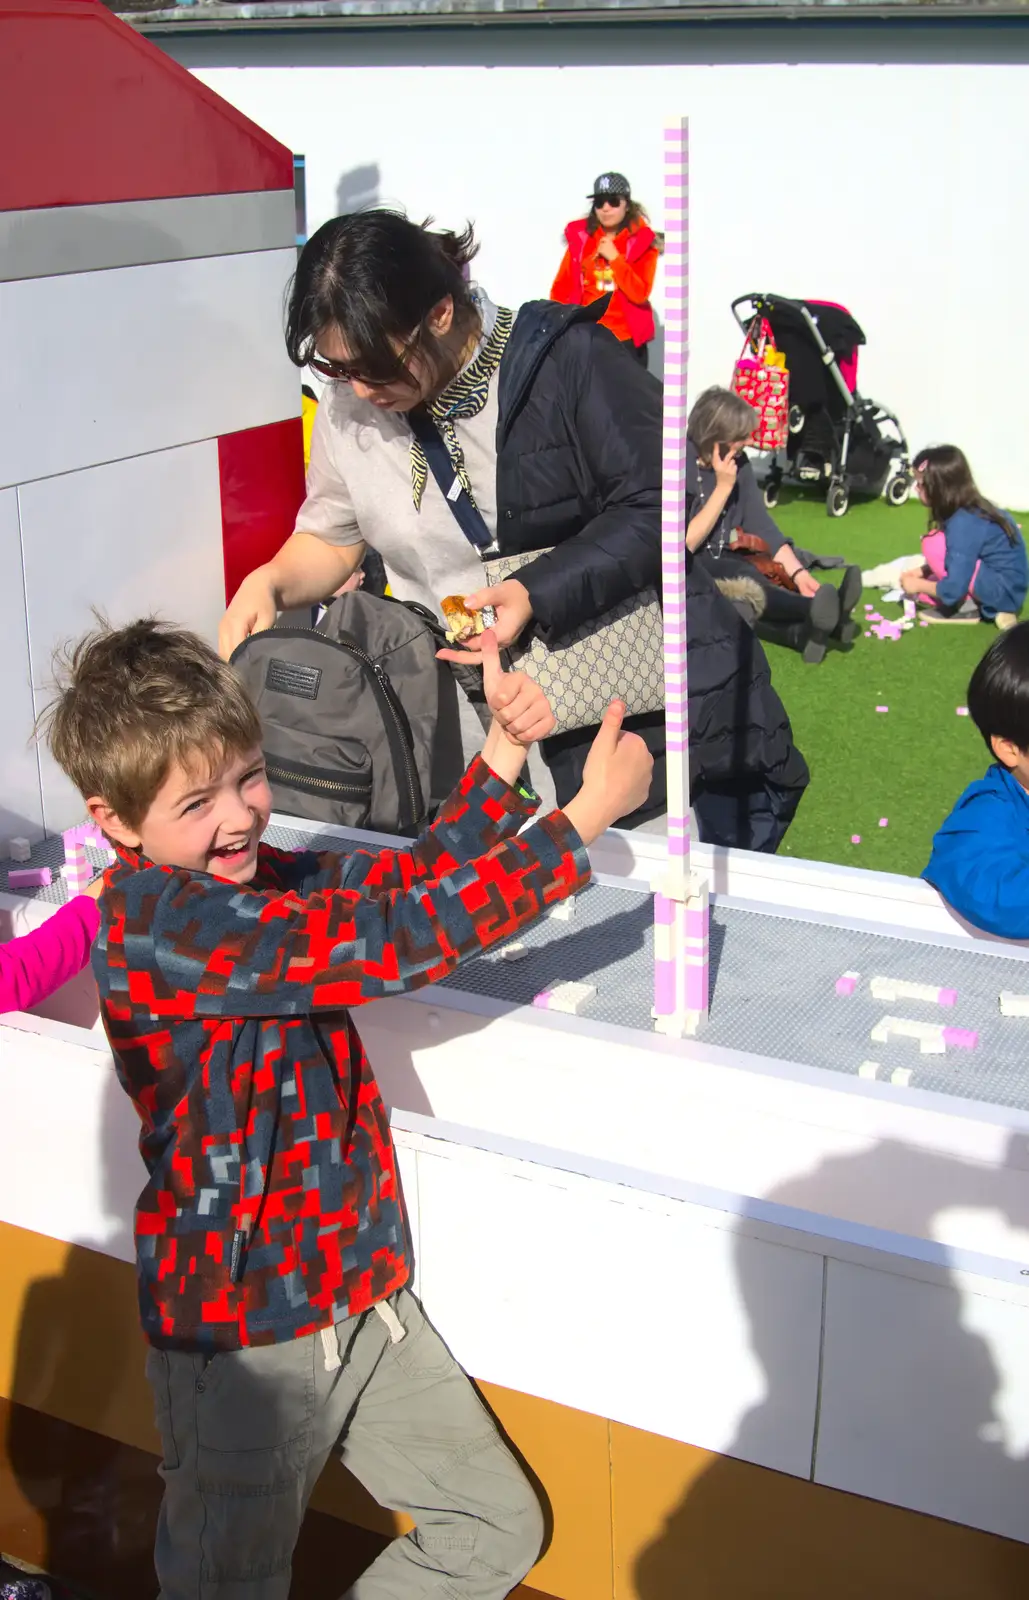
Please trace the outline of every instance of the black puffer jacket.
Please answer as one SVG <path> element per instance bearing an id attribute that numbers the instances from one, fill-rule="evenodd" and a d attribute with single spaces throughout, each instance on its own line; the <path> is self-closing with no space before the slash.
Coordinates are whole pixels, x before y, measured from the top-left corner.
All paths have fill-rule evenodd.
<path id="1" fill-rule="evenodd" d="M 660 579 L 662 386 L 597 323 L 607 304 L 603 299 L 585 308 L 535 301 L 521 307 L 499 370 L 497 491 L 498 539 L 503 555 L 559 547 L 521 571 L 543 638 L 555 638 Z M 774 851 L 792 817 L 809 778 L 759 642 L 697 564 L 689 572 L 687 615 L 691 789 L 702 837 L 714 843 Z M 592 735 L 586 731 L 546 741 L 544 749 L 561 804 L 577 791 Z M 663 716 L 631 719 L 656 755 L 650 804 L 632 822 L 663 808 L 665 792 Z"/>

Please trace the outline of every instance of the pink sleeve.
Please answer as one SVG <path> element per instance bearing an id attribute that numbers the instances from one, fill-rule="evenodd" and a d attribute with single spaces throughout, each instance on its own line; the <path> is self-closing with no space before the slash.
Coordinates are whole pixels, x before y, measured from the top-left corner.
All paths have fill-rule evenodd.
<path id="1" fill-rule="evenodd" d="M 78 896 L 61 908 L 36 930 L 0 945 L 0 1012 L 28 1009 L 43 1000 L 80 971 L 86 965 L 99 924 L 99 911 L 96 902 L 88 896 Z"/>

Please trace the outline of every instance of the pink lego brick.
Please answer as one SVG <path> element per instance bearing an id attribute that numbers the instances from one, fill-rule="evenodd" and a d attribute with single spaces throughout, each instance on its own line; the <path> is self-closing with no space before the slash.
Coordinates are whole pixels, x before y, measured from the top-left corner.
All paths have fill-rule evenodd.
<path id="1" fill-rule="evenodd" d="M 884 817 L 879 819 L 879 824 L 878 824 L 880 828 L 886 828 L 888 825 L 888 818 Z"/>
<path id="2" fill-rule="evenodd" d="M 958 706 L 956 709 L 956 715 L 960 717 L 968 717 L 969 713 L 967 706 Z"/>
<path id="3" fill-rule="evenodd" d="M 953 1027 L 946 1027 L 941 1031 L 945 1045 L 972 1050 L 977 1048 L 979 1035 L 977 1031 Z"/>
<path id="4" fill-rule="evenodd" d="M 948 1007 L 952 1007 L 956 1004 L 957 996 L 956 990 L 949 988 L 941 988 L 938 993 L 937 1002 L 940 1006 Z"/>
<path id="5" fill-rule="evenodd" d="M 853 996 L 860 978 L 860 974 L 853 972 L 846 972 L 835 981 L 835 993 L 840 996 Z"/>
<path id="6" fill-rule="evenodd" d="M 861 843 L 862 836 L 859 834 L 855 834 L 851 836 L 851 843 L 857 845 Z"/>
<path id="7" fill-rule="evenodd" d="M 889 709 L 888 705 L 877 705 L 874 710 L 878 713 L 888 713 Z"/>
<path id="8" fill-rule="evenodd" d="M 7 876 L 9 887 L 14 888 L 43 887 L 51 885 L 51 871 L 49 867 L 35 868 L 9 869 Z"/>

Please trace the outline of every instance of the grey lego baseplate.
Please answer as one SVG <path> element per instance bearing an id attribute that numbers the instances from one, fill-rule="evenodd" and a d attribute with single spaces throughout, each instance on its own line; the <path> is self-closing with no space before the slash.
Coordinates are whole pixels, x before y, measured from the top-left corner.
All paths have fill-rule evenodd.
<path id="1" fill-rule="evenodd" d="M 30 859 L 26 861 L 5 860 L 0 866 L 0 887 L 7 893 L 55 905 L 64 904 L 69 898 L 66 884 L 60 874 L 65 858 L 62 835 L 54 835 L 40 841 L 32 847 Z M 24 888 L 11 885 L 9 881 L 10 871 L 49 867 L 52 875 L 51 885 Z M 100 872 L 110 859 L 88 843 L 84 846 L 86 855 L 95 872 Z"/>
<path id="2" fill-rule="evenodd" d="M 1029 1018 L 1003 1017 L 998 1007 L 1000 990 L 1029 991 L 1029 966 L 981 950 L 922 943 L 916 939 L 835 926 L 718 904 L 712 909 L 710 934 L 711 1012 L 698 1037 L 721 1047 L 853 1075 L 867 1062 L 878 1063 L 877 1080 L 889 1082 L 898 1070 L 907 1086 L 1029 1111 Z M 635 888 L 592 884 L 576 897 L 574 914 L 568 922 L 545 917 L 516 936 L 527 952 L 517 962 L 503 958 L 502 945 L 466 961 L 443 986 L 517 1006 L 531 1006 L 534 996 L 563 981 L 590 984 L 596 991 L 579 1014 L 592 1020 L 652 1033 L 653 907 L 651 895 Z M 886 1016 L 978 1032 L 976 1049 L 948 1047 L 944 1055 L 922 1055 L 914 1038 L 872 1042 L 871 1031 Z M 876 1001 L 869 982 L 875 976 L 954 989 L 958 998 L 951 1008 L 913 1000 Z M 56 837 L 35 847 L 30 866 L 50 865 L 56 879 L 50 887 L 15 892 L 57 904 L 65 899 L 62 840 Z M 325 844 L 303 829 L 272 825 L 266 842 L 286 850 Z M 862 975 L 853 996 L 839 996 L 835 981 L 847 971 Z M 100 854 L 87 847 L 91 858 L 101 865 Z"/>

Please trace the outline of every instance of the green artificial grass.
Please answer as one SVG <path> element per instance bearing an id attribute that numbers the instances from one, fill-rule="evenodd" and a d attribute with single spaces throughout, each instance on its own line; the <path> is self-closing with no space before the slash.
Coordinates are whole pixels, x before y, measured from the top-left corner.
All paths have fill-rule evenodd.
<path id="1" fill-rule="evenodd" d="M 774 682 L 790 715 L 797 742 L 811 769 L 811 782 L 779 854 L 918 876 L 928 860 L 933 834 L 967 784 L 984 772 L 990 758 L 972 721 L 955 713 L 966 704 L 967 683 L 979 658 L 998 635 L 993 625 L 917 625 L 894 641 L 860 635 L 850 649 L 831 650 L 821 665 L 806 666 L 797 652 L 766 644 Z M 822 554 L 838 554 L 865 570 L 918 550 L 926 525 L 926 511 L 916 500 L 896 509 L 880 501 L 855 501 L 844 519 L 828 518 L 823 500 L 784 493 L 774 513 L 779 526 L 799 546 Z M 866 591 L 853 616 L 862 621 L 866 602 L 891 621 L 901 618 L 902 606 L 882 604 L 881 591 Z M 838 572 L 823 575 L 838 582 Z"/>

